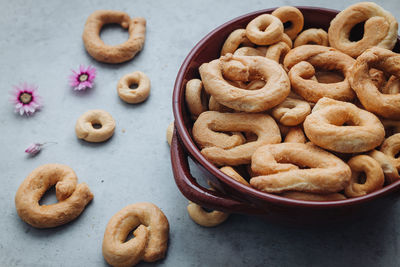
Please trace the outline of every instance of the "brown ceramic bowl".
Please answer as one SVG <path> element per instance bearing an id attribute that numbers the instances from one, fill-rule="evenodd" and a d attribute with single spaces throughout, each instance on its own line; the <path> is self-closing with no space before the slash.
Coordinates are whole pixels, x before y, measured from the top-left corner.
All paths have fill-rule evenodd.
<path id="1" fill-rule="evenodd" d="M 235 213 L 262 215 L 263 217 L 281 222 L 301 224 L 328 222 L 334 222 L 349 218 L 361 211 L 372 213 L 374 209 L 380 209 L 380 204 L 376 205 L 377 202 L 386 201 L 381 206 L 386 206 L 390 200 L 386 197 L 400 188 L 400 180 L 365 196 L 338 201 L 317 202 L 294 200 L 263 192 L 246 186 L 232 179 L 223 173 L 203 156 L 193 140 L 191 135 L 192 121 L 184 100 L 184 94 L 187 81 L 194 78 L 199 78 L 198 68 L 203 63 L 208 62 L 219 57 L 220 51 L 225 40 L 232 31 L 239 28 L 244 28 L 252 19 L 261 14 L 272 12 L 275 8 L 253 12 L 234 19 L 220 26 L 208 34 L 193 48 L 184 61 L 177 75 L 173 95 L 173 109 L 175 120 L 175 129 L 171 149 L 171 161 L 176 184 L 184 196 L 190 200 L 204 207 Z M 327 31 L 331 21 L 339 11 L 329 9 L 310 7 L 298 7 L 303 13 L 305 20 L 304 28 L 322 28 Z M 218 188 L 220 192 L 213 192 L 199 185 L 190 172 L 188 161 L 189 155 L 203 173 L 205 179 L 211 182 Z M 400 52 L 400 38 L 393 51 Z"/>

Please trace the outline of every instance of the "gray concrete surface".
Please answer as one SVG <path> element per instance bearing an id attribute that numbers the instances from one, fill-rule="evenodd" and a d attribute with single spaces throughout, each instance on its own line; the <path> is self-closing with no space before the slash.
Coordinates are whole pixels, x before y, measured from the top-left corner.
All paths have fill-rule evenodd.
<path id="1" fill-rule="evenodd" d="M 112 215 L 128 204 L 143 201 L 153 202 L 164 211 L 170 222 L 170 241 L 166 258 L 153 264 L 141 263 L 142 266 L 399 266 L 400 203 L 395 201 L 382 213 L 371 219 L 337 226 L 308 228 L 290 228 L 247 216 L 233 215 L 221 226 L 210 229 L 200 227 L 192 222 L 186 212 L 187 202 L 177 189 L 172 176 L 168 147 L 165 141 L 165 129 L 172 120 L 171 98 L 174 81 L 180 65 L 191 48 L 207 33 L 222 23 L 235 17 L 255 10 L 284 5 L 310 5 L 341 9 L 356 1 L 179 1 L 108 1 L 104 0 L 80 1 L 10 1 L 0 0 L 0 89 L 2 93 L 0 108 L 0 177 L 1 181 L 0 200 L 0 266 L 106 266 L 100 250 L 105 226 Z M 81 182 L 87 182 L 96 197 L 76 221 L 54 229 L 40 230 L 31 227 L 20 220 L 14 207 L 14 195 L 21 182 L 37 166 L 53 162 L 67 164 L 75 170 Z M 81 34 L 87 16 L 96 9 L 124 10 L 133 16 L 144 16 L 147 20 L 147 36 L 144 50 L 133 60 L 125 64 L 109 65 L 96 62 L 85 51 L 81 38 Z M 76 120 L 84 111 L 96 108 L 104 109 L 111 113 L 117 124 L 114 137 L 106 143 L 90 144 L 77 139 L 73 130 Z M 148 74 L 152 83 L 151 97 L 145 103 L 138 105 L 124 104 L 117 95 L 115 87 L 120 76 L 138 69 Z M 30 118 L 15 115 L 8 94 L 13 85 L 25 81 L 37 84 L 44 101 L 44 109 Z M 93 64 L 99 72 L 94 88 L 85 92 L 73 92 L 68 85 L 70 70 L 81 64 Z M 118 27 L 107 27 L 101 35 L 107 43 L 116 44 L 125 40 L 128 34 Z M 47 147 L 35 158 L 26 157 L 24 150 L 30 142 L 57 141 L 57 145 Z M 400 19 L 400 5 L 398 0 L 376 1 Z M 54 196 L 50 196 L 46 202 L 54 202 Z"/>

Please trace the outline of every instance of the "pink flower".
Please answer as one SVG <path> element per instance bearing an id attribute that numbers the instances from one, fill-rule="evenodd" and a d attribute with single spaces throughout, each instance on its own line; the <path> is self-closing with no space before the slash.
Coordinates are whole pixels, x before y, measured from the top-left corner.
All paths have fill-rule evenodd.
<path id="1" fill-rule="evenodd" d="M 73 74 L 69 77 L 71 86 L 74 87 L 74 90 L 83 90 L 87 88 L 92 88 L 96 74 L 96 68 L 89 65 L 86 69 L 83 65 L 80 65 L 78 73 L 77 71 L 72 70 Z"/>
<path id="2" fill-rule="evenodd" d="M 28 115 L 32 115 L 35 111 L 41 108 L 42 104 L 41 99 L 37 92 L 37 86 L 33 85 L 28 85 L 26 82 L 18 86 L 14 86 L 14 89 L 12 93 L 11 101 L 15 106 L 15 112 L 19 112 L 21 116 L 24 114 Z"/>
<path id="3" fill-rule="evenodd" d="M 24 151 L 27 153 L 33 156 L 37 154 L 41 151 L 43 144 L 39 143 L 33 143 Z"/>

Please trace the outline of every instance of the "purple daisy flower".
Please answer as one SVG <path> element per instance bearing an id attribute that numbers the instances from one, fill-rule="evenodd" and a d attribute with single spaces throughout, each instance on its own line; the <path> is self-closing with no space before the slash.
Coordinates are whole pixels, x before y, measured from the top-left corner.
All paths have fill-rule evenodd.
<path id="1" fill-rule="evenodd" d="M 18 112 L 21 116 L 25 114 L 29 116 L 33 114 L 37 110 L 41 108 L 42 104 L 41 99 L 37 92 L 37 86 L 33 85 L 29 85 L 26 83 L 22 84 L 14 87 L 12 94 L 11 102 L 15 105 L 15 112 Z"/>
<path id="2" fill-rule="evenodd" d="M 72 70 L 73 74 L 69 77 L 70 82 L 69 80 L 71 86 L 74 87 L 74 90 L 84 90 L 87 88 L 92 88 L 96 74 L 96 68 L 89 65 L 86 69 L 83 65 L 80 65 L 78 73 L 74 70 Z"/>

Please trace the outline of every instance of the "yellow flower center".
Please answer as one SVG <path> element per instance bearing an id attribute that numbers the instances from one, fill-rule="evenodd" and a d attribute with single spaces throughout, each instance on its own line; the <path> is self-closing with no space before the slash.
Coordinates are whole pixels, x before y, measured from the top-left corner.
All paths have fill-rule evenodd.
<path id="1" fill-rule="evenodd" d="M 80 82 L 84 82 L 84 81 L 88 80 L 88 75 L 87 74 L 83 74 L 79 76 L 79 80 Z"/>
<path id="2" fill-rule="evenodd" d="M 27 104 L 31 102 L 32 100 L 32 95 L 28 93 L 24 92 L 26 93 L 22 93 L 19 98 L 22 103 Z"/>

